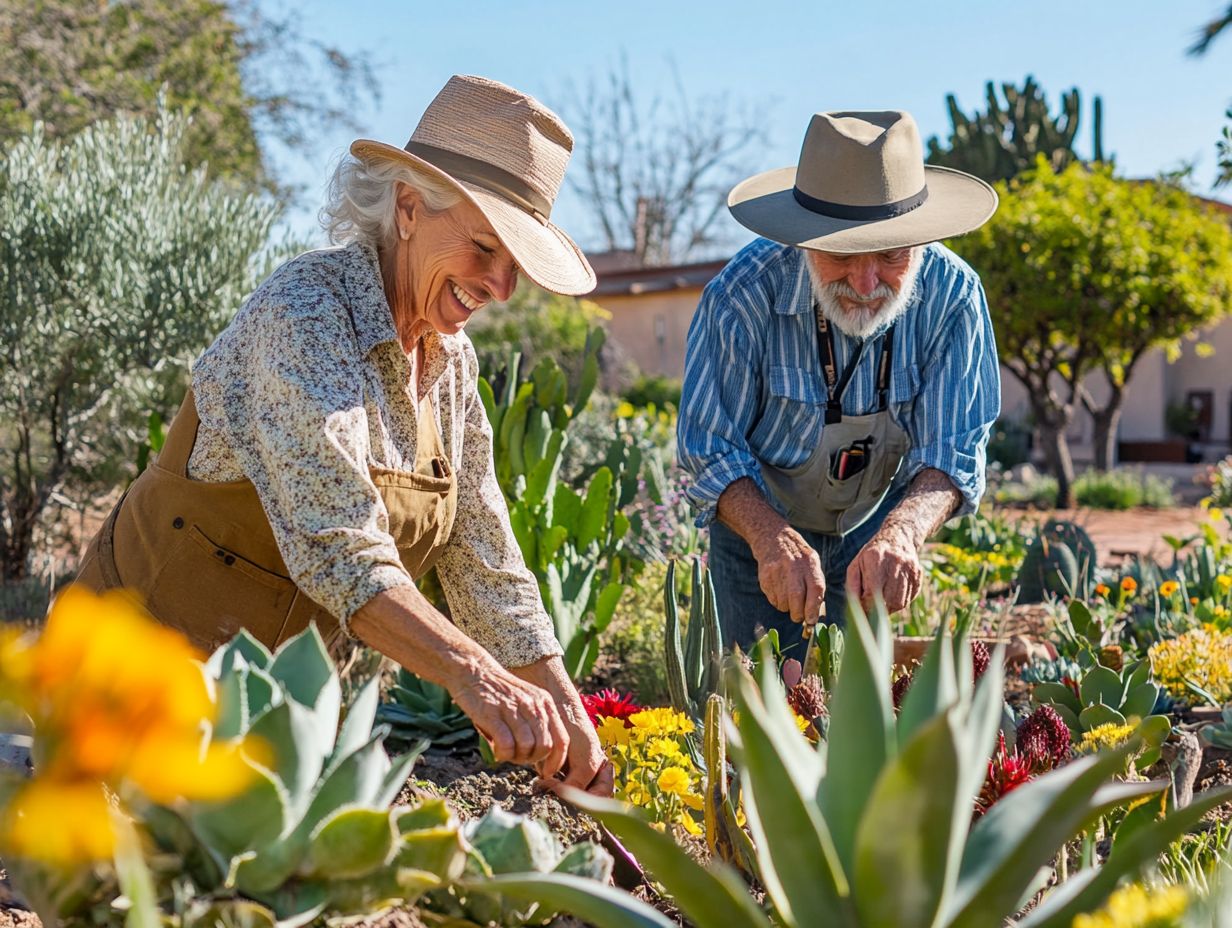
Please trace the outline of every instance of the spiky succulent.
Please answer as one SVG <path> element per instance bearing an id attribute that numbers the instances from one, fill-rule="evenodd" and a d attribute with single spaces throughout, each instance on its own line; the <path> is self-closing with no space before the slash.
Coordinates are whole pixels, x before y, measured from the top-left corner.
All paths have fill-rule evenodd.
<path id="1" fill-rule="evenodd" d="M 404 668 L 400 668 L 394 685 L 389 692 L 390 701 L 380 705 L 376 721 L 389 727 L 388 741 L 394 746 L 407 746 L 425 738 L 435 749 L 467 751 L 477 746 L 476 731 L 471 721 L 454 702 L 445 688 L 417 676 Z"/>
<path id="2" fill-rule="evenodd" d="M 1058 712 L 1049 705 L 1039 707 L 1017 726 L 1016 747 L 1020 754 L 1030 762 L 1033 769 L 1036 773 L 1055 768 L 1070 755 L 1072 737 L 1070 730 Z"/>
<path id="3" fill-rule="evenodd" d="M 1067 678 L 1075 680 L 1082 676 L 1082 669 L 1076 661 L 1063 657 L 1052 659 L 1036 659 L 1022 669 L 1020 676 L 1024 683 L 1030 684 L 1045 683 L 1061 683 Z"/>
<path id="4" fill-rule="evenodd" d="M 1033 765 L 1031 760 L 1021 755 L 1016 749 L 1012 750 L 1006 747 L 1004 733 L 998 733 L 998 747 L 987 763 L 987 774 L 979 795 L 976 800 L 974 813 L 976 817 L 984 815 L 1001 799 L 1011 792 L 1034 778 Z"/>
<path id="5" fill-rule="evenodd" d="M 787 700 L 792 709 L 800 716 L 809 721 L 815 720 L 826 714 L 826 699 L 820 676 L 815 674 L 810 674 L 801 678 L 799 682 L 790 688 L 787 693 Z"/>

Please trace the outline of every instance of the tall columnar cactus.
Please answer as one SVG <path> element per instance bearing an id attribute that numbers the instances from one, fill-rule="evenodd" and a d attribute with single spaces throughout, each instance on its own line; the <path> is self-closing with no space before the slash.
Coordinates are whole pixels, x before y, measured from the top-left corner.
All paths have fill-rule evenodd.
<path id="1" fill-rule="evenodd" d="M 1040 603 L 1051 597 L 1071 596 L 1083 599 L 1089 595 L 1096 558 L 1095 546 L 1086 531 L 1072 522 L 1051 519 L 1037 533 L 1028 549 L 1019 572 L 1018 582 L 1020 603 Z"/>
<path id="2" fill-rule="evenodd" d="M 745 874 L 755 875 L 755 852 L 747 834 L 739 825 L 729 782 L 734 773 L 729 766 L 727 758 L 725 725 L 727 709 L 724 697 L 712 693 L 706 701 L 703 734 L 703 749 L 706 777 L 706 792 L 703 806 L 705 837 L 712 856 L 736 867 Z"/>
<path id="3" fill-rule="evenodd" d="M 703 567 L 699 559 L 694 559 L 692 567 L 692 585 L 689 619 L 682 642 L 675 576 L 675 559 L 669 563 L 665 585 L 665 646 L 667 683 L 672 706 L 700 723 L 709 696 L 719 690 L 721 683 L 723 642 L 716 609 L 714 589 L 709 570 Z"/>
<path id="4" fill-rule="evenodd" d="M 493 449 L 497 476 L 509 507 L 511 524 L 526 563 L 537 578 L 544 603 L 555 624 L 556 635 L 565 649 L 566 666 L 575 678 L 587 674 L 598 653 L 598 635 L 609 625 L 624 587 L 622 562 L 631 520 L 621 511 L 634 501 L 643 464 L 640 448 L 614 440 L 604 464 L 595 470 L 582 493 L 558 480 L 571 421 L 587 404 L 598 378 L 598 355 L 605 336 L 600 328 L 588 333 L 581 377 L 571 393 L 564 373 L 552 359 L 541 360 L 527 381 L 519 380 L 519 355 L 512 355 L 506 373 L 504 390 L 499 402 L 487 380 L 480 379 L 479 392 L 493 430 Z"/>
<path id="5" fill-rule="evenodd" d="M 207 895 L 216 901 L 207 911 L 186 913 L 189 922 L 214 923 L 233 902 L 252 914 L 251 900 L 259 902 L 267 914 L 256 923 L 302 924 L 319 916 L 361 913 L 386 904 L 409 901 L 460 876 L 465 863 L 465 848 L 457 822 L 443 802 L 428 802 L 416 808 L 389 806 L 404 785 L 418 750 L 391 762 L 383 747 L 384 731 L 372 729 L 378 701 L 378 679 L 373 679 L 358 692 L 340 727 L 341 691 L 335 668 L 314 626 L 271 653 L 245 632 L 214 653 L 206 666 L 219 694 L 220 713 L 212 736 L 221 740 L 244 736 L 256 746 L 248 752 L 253 786 L 231 800 L 155 810 L 148 819 L 150 834 L 162 851 L 180 861 L 170 878 L 191 881 L 190 895 Z"/>

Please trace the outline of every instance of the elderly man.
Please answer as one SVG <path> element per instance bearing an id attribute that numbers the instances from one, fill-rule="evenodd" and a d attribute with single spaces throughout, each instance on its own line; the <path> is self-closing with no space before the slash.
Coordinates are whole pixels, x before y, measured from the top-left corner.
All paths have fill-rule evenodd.
<path id="1" fill-rule="evenodd" d="M 1000 405 L 998 362 L 985 297 L 977 274 L 938 241 L 978 228 L 996 211 L 997 195 L 985 182 L 960 172 L 924 165 L 915 121 L 905 112 L 834 112 L 814 115 L 797 165 L 749 177 L 732 190 L 727 204 L 737 221 L 762 236 L 740 252 L 707 287 L 690 328 L 678 436 L 681 459 L 694 478 L 689 497 L 710 530 L 710 559 L 724 639 L 747 648 L 762 629 L 777 629 L 784 644 L 797 640 L 792 624 L 842 619 L 847 594 L 868 606 L 878 594 L 894 612 L 911 603 L 921 587 L 920 550 L 926 538 L 950 517 L 975 510 L 984 489 L 985 446 Z"/>

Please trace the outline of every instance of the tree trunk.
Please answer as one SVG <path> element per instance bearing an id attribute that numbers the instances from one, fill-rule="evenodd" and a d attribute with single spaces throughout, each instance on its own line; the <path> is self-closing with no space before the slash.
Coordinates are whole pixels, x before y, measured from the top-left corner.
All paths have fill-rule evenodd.
<path id="1" fill-rule="evenodd" d="M 1116 452 L 1117 434 L 1121 412 L 1121 399 L 1118 393 L 1117 399 L 1111 400 L 1104 408 L 1093 411 L 1092 415 L 1094 424 L 1094 466 L 1097 471 L 1106 471 L 1115 466 L 1117 458 Z"/>
<path id="2" fill-rule="evenodd" d="M 1039 424 L 1041 444 L 1049 472 L 1057 479 L 1057 488 L 1056 507 L 1063 509 L 1073 508 L 1074 502 L 1073 493 L 1074 469 L 1065 432 L 1065 424 L 1059 425 L 1040 419 Z"/>

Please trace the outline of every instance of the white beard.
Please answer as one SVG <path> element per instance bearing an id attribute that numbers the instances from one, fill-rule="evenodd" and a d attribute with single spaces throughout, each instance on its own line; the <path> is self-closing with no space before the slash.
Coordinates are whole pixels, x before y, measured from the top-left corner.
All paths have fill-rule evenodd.
<path id="1" fill-rule="evenodd" d="M 811 261 L 804 255 L 804 264 L 808 272 L 814 295 L 823 316 L 849 337 L 864 339 L 877 335 L 898 319 L 906 309 L 913 293 L 922 262 L 923 248 L 912 248 L 910 263 L 897 291 L 883 282 L 867 297 L 863 297 L 844 282 L 823 283 L 819 279 Z M 880 304 L 874 311 L 863 305 L 851 311 L 839 301 L 839 297 L 862 304 Z"/>

